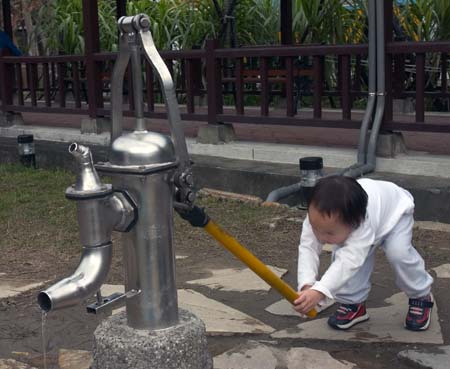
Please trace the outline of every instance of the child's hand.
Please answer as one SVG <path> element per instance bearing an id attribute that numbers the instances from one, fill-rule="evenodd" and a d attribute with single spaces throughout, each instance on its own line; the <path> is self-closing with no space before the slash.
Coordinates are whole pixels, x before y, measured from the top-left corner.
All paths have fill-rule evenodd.
<path id="1" fill-rule="evenodd" d="M 321 300 L 325 298 L 325 295 L 318 291 L 309 288 L 305 290 L 304 288 L 299 292 L 299 296 L 294 302 L 294 309 L 301 314 L 305 314 L 313 309 Z"/>

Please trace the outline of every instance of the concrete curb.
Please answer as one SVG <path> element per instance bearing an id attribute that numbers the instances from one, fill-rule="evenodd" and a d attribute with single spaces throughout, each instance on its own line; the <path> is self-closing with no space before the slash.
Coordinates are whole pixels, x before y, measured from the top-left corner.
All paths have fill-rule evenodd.
<path id="1" fill-rule="evenodd" d="M 352 150 L 343 150 L 297 146 L 239 142 L 221 145 L 212 145 L 198 144 L 189 138 L 188 148 L 194 163 L 193 170 L 198 188 L 205 188 L 259 197 L 264 200 L 273 189 L 299 182 L 298 156 L 323 156 L 327 166 L 331 163 L 336 164 L 334 169 L 327 169 L 332 172 L 352 162 L 350 159 Z M 421 172 L 420 168 L 428 174 L 421 176 L 399 173 L 375 172 L 367 177 L 392 181 L 409 190 L 415 198 L 416 208 L 415 219 L 446 223 L 450 223 L 450 158 L 422 155 L 405 159 L 379 159 L 381 169 L 385 160 L 391 163 L 397 160 L 396 169 L 408 172 Z M 26 133 L 33 134 L 36 140 L 37 164 L 43 168 L 63 168 L 72 170 L 75 165 L 67 150 L 68 143 L 74 141 L 87 144 L 91 147 L 95 161 L 107 161 L 109 138 L 108 134 L 81 134 L 75 129 L 59 129 L 22 126 L 0 127 L 0 162 L 18 162 L 16 135 Z M 299 203 L 299 197 L 294 195 L 282 201 L 287 204 L 294 205 Z M 437 172 L 441 176 L 431 176 Z M 266 161 L 255 160 L 264 158 Z M 330 158 L 329 164 L 326 158 Z"/>
<path id="2" fill-rule="evenodd" d="M 323 156 L 325 166 L 335 168 L 345 168 L 355 163 L 357 150 L 344 148 L 333 148 L 314 146 L 248 142 L 241 141 L 215 145 L 198 143 L 193 138 L 187 138 L 188 151 L 192 155 L 198 155 L 241 160 L 253 160 L 261 162 L 289 164 L 298 164 L 299 158 L 307 156 Z M 377 172 L 381 172 L 446 178 L 450 179 L 450 157 L 442 155 L 433 155 L 411 151 L 409 154 L 400 154 L 393 158 L 377 158 Z M 33 134 L 36 140 L 41 140 L 53 142 L 65 142 L 69 143 L 75 141 L 86 144 L 91 144 L 105 146 L 109 145 L 109 133 L 93 134 L 81 134 L 78 129 L 68 128 L 56 128 L 17 125 L 9 127 L 0 127 L 0 137 L 14 138 L 21 134 Z"/>

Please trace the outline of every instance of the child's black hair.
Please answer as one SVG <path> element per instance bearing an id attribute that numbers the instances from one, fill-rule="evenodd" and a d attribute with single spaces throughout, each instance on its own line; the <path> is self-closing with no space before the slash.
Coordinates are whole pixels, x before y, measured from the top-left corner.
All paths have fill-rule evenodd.
<path id="1" fill-rule="evenodd" d="M 308 207 L 312 205 L 318 211 L 329 216 L 336 213 L 344 223 L 356 229 L 365 219 L 368 200 L 367 194 L 358 182 L 354 178 L 335 175 L 326 177 L 320 179 L 312 190 L 308 203 Z"/>

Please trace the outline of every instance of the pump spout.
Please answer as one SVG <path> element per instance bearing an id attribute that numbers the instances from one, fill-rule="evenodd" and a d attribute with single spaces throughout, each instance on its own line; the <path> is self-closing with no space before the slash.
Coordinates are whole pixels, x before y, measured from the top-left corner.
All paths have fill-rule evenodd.
<path id="1" fill-rule="evenodd" d="M 112 244 L 109 243 L 105 245 L 96 247 L 84 247 L 80 262 L 74 273 L 70 276 L 62 280 L 45 290 L 40 292 L 37 298 L 39 306 L 43 311 L 48 312 L 76 305 L 97 292 L 106 278 L 111 265 L 112 255 Z"/>
<path id="2" fill-rule="evenodd" d="M 81 193 L 85 196 L 93 192 L 97 193 L 105 190 L 106 186 L 101 182 L 97 172 L 96 171 L 93 164 L 92 155 L 90 150 L 88 147 L 81 145 L 77 143 L 72 143 L 69 147 L 68 152 L 73 155 L 78 165 L 78 170 L 77 174 L 76 183 L 72 187 L 77 193 Z"/>
<path id="3" fill-rule="evenodd" d="M 114 193 L 111 185 L 102 183 L 93 165 L 91 152 L 88 148 L 73 142 L 69 148 L 69 152 L 74 156 L 79 167 L 76 183 L 66 189 L 66 197 L 77 202 L 77 213 L 80 232 L 80 239 L 83 249 L 80 263 L 73 274 L 38 294 L 37 301 L 42 310 L 46 312 L 75 305 L 97 292 L 106 278 L 111 265 L 112 255 L 112 245 L 111 240 L 113 230 L 125 232 L 131 228 L 137 218 L 137 207 L 125 191 Z"/>

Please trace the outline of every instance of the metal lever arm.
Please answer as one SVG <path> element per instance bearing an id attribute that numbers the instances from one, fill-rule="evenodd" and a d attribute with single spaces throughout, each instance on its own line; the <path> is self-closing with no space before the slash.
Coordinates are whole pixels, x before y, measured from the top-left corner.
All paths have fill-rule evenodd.
<path id="1" fill-rule="evenodd" d="M 111 87 L 111 107 L 112 111 L 111 116 L 112 123 L 111 134 L 111 143 L 122 134 L 123 126 L 123 84 L 125 72 L 130 58 L 130 50 L 128 44 L 128 34 L 121 32 L 119 39 L 119 52 L 113 68 Z"/>
<path id="2" fill-rule="evenodd" d="M 166 107 L 167 114 L 173 140 L 175 145 L 176 151 L 180 161 L 180 168 L 182 172 L 191 165 L 190 164 L 184 133 L 181 126 L 181 119 L 175 92 L 175 88 L 173 80 L 167 67 L 157 50 L 150 32 L 149 33 L 148 28 L 139 30 L 139 35 L 144 51 L 145 56 L 154 69 L 161 85 Z"/>
<path id="3" fill-rule="evenodd" d="M 139 96 L 142 96 L 142 87 L 139 59 L 139 47 L 143 47 L 145 56 L 155 71 L 162 88 L 171 134 L 180 163 L 180 172 L 183 172 L 190 167 L 190 163 L 184 133 L 181 126 L 181 120 L 172 77 L 166 65 L 157 50 L 149 29 L 150 25 L 150 21 L 147 15 L 143 14 L 139 14 L 131 17 L 121 17 L 118 22 L 120 32 L 119 43 L 119 52 L 114 67 L 111 86 L 112 102 L 112 120 L 111 143 L 121 135 L 123 127 L 123 101 L 122 96 L 124 75 L 131 56 L 132 60 L 133 83 L 136 96 L 135 102 L 136 106 L 137 130 L 142 130 L 143 124 L 143 115 L 142 102 Z"/>

